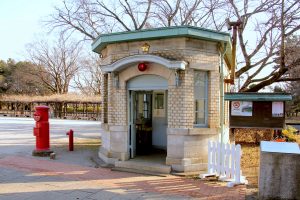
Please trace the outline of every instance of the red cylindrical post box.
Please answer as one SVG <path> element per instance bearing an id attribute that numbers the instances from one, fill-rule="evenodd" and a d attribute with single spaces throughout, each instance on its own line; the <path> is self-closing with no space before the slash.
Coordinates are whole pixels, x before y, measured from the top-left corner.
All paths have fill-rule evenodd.
<path id="1" fill-rule="evenodd" d="M 35 156 L 49 156 L 53 151 L 50 150 L 50 146 L 49 127 L 49 117 L 48 113 L 49 111 L 49 107 L 47 106 L 36 106 L 35 108 L 34 119 L 36 122 L 35 126 L 33 130 L 34 136 L 36 136 L 36 147 L 32 154 Z"/>

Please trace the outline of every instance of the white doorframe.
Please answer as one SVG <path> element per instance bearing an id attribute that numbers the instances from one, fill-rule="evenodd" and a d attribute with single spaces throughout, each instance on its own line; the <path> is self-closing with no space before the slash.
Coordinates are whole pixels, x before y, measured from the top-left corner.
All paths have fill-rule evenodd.
<path id="1" fill-rule="evenodd" d="M 168 89 L 168 80 L 163 77 L 157 75 L 153 75 L 147 74 L 145 75 L 137 76 L 127 81 L 126 85 L 128 93 L 128 126 L 128 150 L 130 157 L 130 158 L 134 158 L 136 155 L 136 128 L 134 116 L 135 116 L 136 98 L 135 100 L 136 94 L 135 96 L 136 92 L 141 91 L 151 91 L 158 90 L 167 91 Z M 165 107 L 167 108 L 167 104 Z"/>
<path id="2" fill-rule="evenodd" d="M 131 90 L 129 90 L 128 93 L 129 98 L 128 107 L 129 111 L 128 113 L 129 125 L 129 129 L 128 131 L 129 135 L 128 139 L 129 137 L 129 150 L 130 158 L 134 158 L 136 154 L 136 130 L 134 122 L 135 109 L 134 109 L 136 105 L 135 106 L 136 102 L 135 95 L 135 91 Z"/>

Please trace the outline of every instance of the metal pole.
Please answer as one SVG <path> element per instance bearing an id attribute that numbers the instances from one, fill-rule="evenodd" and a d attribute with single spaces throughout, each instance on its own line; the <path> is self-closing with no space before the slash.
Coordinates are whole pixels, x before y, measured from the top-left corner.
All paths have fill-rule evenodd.
<path id="1" fill-rule="evenodd" d="M 221 58 L 220 75 L 220 119 L 221 143 L 221 148 L 223 143 L 224 137 L 224 104 L 224 58 L 226 51 L 227 44 L 225 41 L 224 46 L 224 48 L 222 53 L 221 54 Z"/>

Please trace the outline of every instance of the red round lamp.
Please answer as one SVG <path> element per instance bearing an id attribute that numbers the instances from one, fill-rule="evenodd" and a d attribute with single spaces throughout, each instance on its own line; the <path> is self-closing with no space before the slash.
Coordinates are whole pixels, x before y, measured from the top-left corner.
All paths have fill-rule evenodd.
<path id="1" fill-rule="evenodd" d="M 146 63 L 139 63 L 138 66 L 139 71 L 144 71 L 148 68 L 147 67 Z"/>

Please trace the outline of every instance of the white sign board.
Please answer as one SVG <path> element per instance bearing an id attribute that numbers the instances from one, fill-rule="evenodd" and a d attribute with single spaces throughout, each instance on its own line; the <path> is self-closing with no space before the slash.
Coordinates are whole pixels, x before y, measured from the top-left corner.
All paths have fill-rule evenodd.
<path id="1" fill-rule="evenodd" d="M 272 102 L 272 117 L 283 117 L 284 111 L 284 106 L 283 102 Z"/>
<path id="2" fill-rule="evenodd" d="M 242 101 L 232 101 L 231 104 L 231 115 L 234 116 L 252 116 L 253 104 L 252 102 Z"/>

